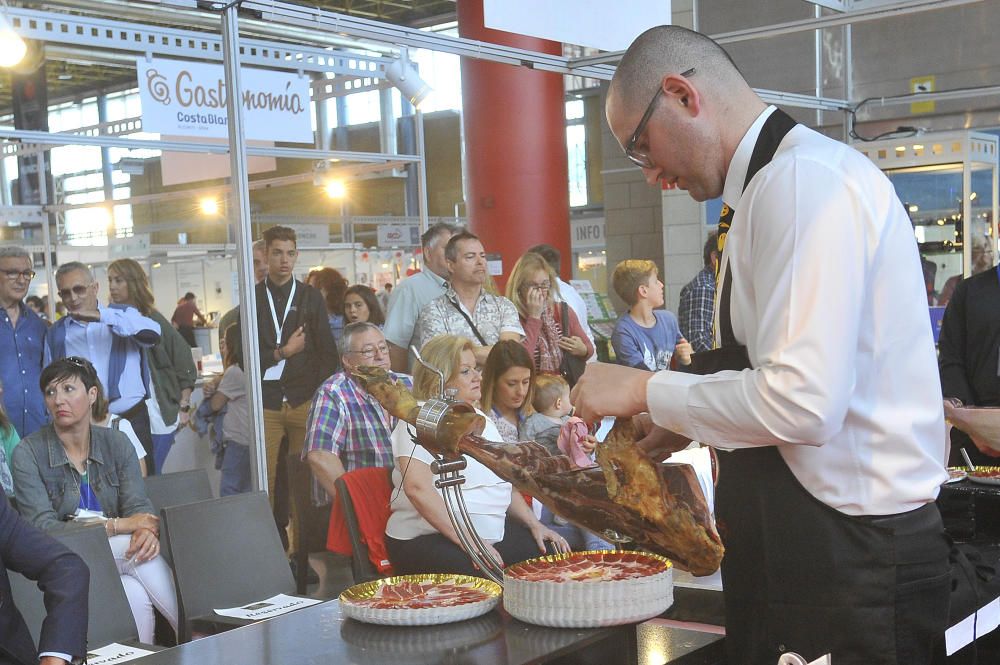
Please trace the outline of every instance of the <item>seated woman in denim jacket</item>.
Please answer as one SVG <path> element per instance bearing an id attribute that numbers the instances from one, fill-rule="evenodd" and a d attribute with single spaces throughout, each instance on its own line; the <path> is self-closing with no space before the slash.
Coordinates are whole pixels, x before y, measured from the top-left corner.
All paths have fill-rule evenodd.
<path id="1" fill-rule="evenodd" d="M 124 433 L 94 425 L 91 407 L 104 396 L 94 366 L 84 358 L 68 357 L 52 363 L 41 372 L 40 385 L 52 421 L 22 441 L 14 450 L 12 466 L 18 511 L 35 526 L 49 532 L 69 528 L 89 520 L 103 520 L 141 640 L 151 644 L 154 630 L 153 606 L 159 610 L 176 631 L 178 614 L 175 588 L 170 570 L 159 555 L 158 520 L 146 493 L 135 451 Z"/>

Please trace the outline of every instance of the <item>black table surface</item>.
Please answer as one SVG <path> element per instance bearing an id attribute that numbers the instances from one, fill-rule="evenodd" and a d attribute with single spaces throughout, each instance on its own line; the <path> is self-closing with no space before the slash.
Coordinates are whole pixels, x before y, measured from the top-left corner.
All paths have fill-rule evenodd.
<path id="1" fill-rule="evenodd" d="M 280 665 L 287 662 L 299 665 L 338 663 L 357 665 L 417 665 L 444 663 L 459 665 L 526 665 L 546 663 L 678 663 L 717 663 L 721 648 L 721 636 L 662 626 L 620 626 L 592 629 L 549 628 L 522 623 L 499 609 L 473 620 L 435 626 L 403 627 L 369 625 L 343 617 L 336 599 L 240 628 L 201 639 L 132 661 L 142 665 L 205 665 L 237 663 L 241 665 Z M 643 656 L 636 655 L 637 636 Z"/>

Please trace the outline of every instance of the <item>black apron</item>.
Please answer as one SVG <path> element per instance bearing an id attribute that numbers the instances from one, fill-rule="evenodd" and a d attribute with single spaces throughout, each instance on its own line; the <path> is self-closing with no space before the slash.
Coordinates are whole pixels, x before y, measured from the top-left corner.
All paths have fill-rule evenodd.
<path id="1" fill-rule="evenodd" d="M 719 472 L 715 503 L 718 526 L 726 551 L 722 564 L 728 661 L 733 665 L 775 665 L 782 652 L 793 651 L 811 661 L 831 652 L 834 665 L 892 665 L 903 660 L 897 660 L 897 567 L 948 556 L 943 538 L 928 540 L 928 535 L 944 531 L 934 503 L 903 515 L 871 518 L 847 516 L 817 500 L 798 482 L 775 446 L 739 449 L 718 454 Z M 727 262 L 718 304 L 721 348 L 693 355 L 697 373 L 751 368 L 746 348 L 738 344 L 733 333 L 730 308 L 732 276 Z M 767 119 L 753 152 L 744 187 L 773 156 L 780 142 L 796 122 L 778 109 Z"/>

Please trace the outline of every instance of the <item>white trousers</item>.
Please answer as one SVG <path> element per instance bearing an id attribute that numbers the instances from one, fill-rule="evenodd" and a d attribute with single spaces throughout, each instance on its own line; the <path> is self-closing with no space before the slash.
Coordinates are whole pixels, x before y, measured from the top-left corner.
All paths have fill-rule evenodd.
<path id="1" fill-rule="evenodd" d="M 110 544 L 127 598 L 138 629 L 139 641 L 149 644 L 153 643 L 155 622 L 153 611 L 154 607 L 162 613 L 176 632 L 178 622 L 178 611 L 176 591 L 171 571 L 162 557 L 158 556 L 149 561 L 137 564 L 125 557 L 125 552 L 130 547 L 131 535 L 122 534 L 109 538 Z"/>

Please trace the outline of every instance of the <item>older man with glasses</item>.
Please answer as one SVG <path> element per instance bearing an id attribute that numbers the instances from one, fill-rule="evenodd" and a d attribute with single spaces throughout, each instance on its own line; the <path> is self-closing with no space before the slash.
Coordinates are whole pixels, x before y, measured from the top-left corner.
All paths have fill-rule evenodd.
<path id="1" fill-rule="evenodd" d="M 152 467 L 153 447 L 149 416 L 145 401 L 149 395 L 149 368 L 141 349 L 151 347 L 160 339 L 161 331 L 159 324 L 141 314 L 135 307 L 120 305 L 101 306 L 98 302 L 98 284 L 88 266 L 78 262 L 70 262 L 59 266 L 55 277 L 59 296 L 67 311 L 67 315 L 55 323 L 48 333 L 45 346 L 45 364 L 70 356 L 83 357 L 93 363 L 108 399 L 110 412 L 129 421 L 147 453 L 148 474 L 158 472 Z"/>
<path id="2" fill-rule="evenodd" d="M 47 329 L 46 323 L 23 302 L 34 274 L 30 253 L 18 246 L 0 247 L 0 350 L 0 382 L 5 410 L 18 435 L 23 438 L 40 428 L 47 420 L 43 397 L 37 385 L 43 364 L 43 352 Z"/>
<path id="3" fill-rule="evenodd" d="M 367 322 L 358 322 L 345 326 L 342 339 L 342 356 L 343 370 L 333 375 L 316 390 L 309 415 L 303 455 L 314 475 L 314 503 L 318 506 L 326 505 L 335 494 L 335 480 L 348 471 L 368 467 L 392 467 L 394 462 L 390 436 L 397 422 L 378 402 L 355 382 L 350 373 L 359 366 L 376 366 L 388 371 L 390 367 L 389 348 L 381 329 Z M 413 387 L 409 375 L 396 375 L 409 388 Z"/>

